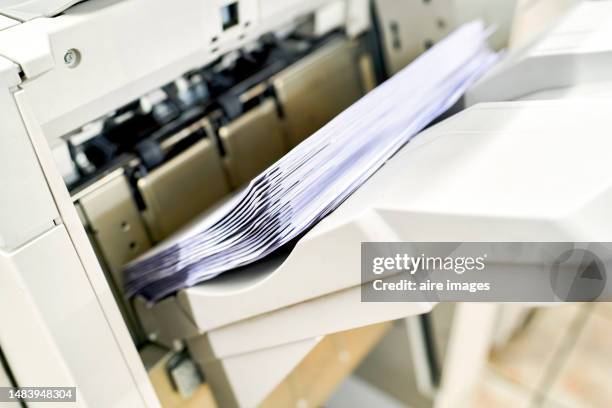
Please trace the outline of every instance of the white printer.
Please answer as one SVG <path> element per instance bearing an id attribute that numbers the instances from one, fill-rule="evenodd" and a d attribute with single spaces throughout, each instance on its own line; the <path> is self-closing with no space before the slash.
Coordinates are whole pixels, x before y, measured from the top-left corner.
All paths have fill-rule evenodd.
<path id="1" fill-rule="evenodd" d="M 383 79 L 385 68 L 379 38 L 371 25 L 370 3 L 362 0 L 310 1 L 241 0 L 185 1 L 172 5 L 158 0 L 93 0 L 74 2 L 40 0 L 0 3 L 0 271 L 0 345 L 17 386 L 77 386 L 79 407 L 159 406 L 158 398 L 135 346 L 151 342 L 186 351 L 202 370 L 219 406 L 275 405 L 266 399 L 310 353 L 336 333 L 431 311 L 432 303 L 362 303 L 360 295 L 360 241 L 607 240 L 610 163 L 605 156 L 612 143 L 606 135 L 611 124 L 605 101 L 564 99 L 567 88 L 600 93 L 609 80 L 607 36 L 612 18 L 612 1 L 584 2 L 530 48 L 512 53 L 466 95 L 467 106 L 482 102 L 425 131 L 403 149 L 332 214 L 315 226 L 292 249 L 247 269 L 186 289 L 156 304 L 126 301 L 121 292 L 121 266 L 158 243 L 231 193 Z M 433 405 L 449 406 L 465 396 L 487 351 L 496 314 L 491 305 L 462 305 L 455 317 L 439 383 L 431 389 Z M 309 403 L 309 398 L 299 386 L 284 401 Z M 582 157 L 580 169 L 567 165 Z M 352 357 L 339 353 L 345 364 Z"/>

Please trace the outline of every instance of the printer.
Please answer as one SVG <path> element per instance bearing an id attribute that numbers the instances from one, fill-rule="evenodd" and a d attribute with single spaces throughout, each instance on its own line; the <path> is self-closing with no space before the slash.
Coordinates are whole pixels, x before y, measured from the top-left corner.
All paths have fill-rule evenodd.
<path id="1" fill-rule="evenodd" d="M 0 282 L 0 346 L 15 386 L 76 386 L 79 407 L 158 407 L 165 394 L 197 394 L 200 373 L 217 406 L 315 406 L 323 404 L 338 383 L 353 370 L 398 319 L 410 327 L 410 351 L 419 370 L 416 386 L 432 406 L 452 406 L 466 396 L 490 345 L 499 310 L 491 304 L 458 304 L 453 314 L 448 343 L 439 362 L 434 361 L 427 326 L 406 318 L 436 312 L 435 302 L 361 303 L 360 241 L 502 241 L 507 240 L 606 241 L 608 237 L 609 164 L 605 156 L 612 142 L 603 130 L 611 126 L 605 100 L 610 75 L 612 1 L 584 1 L 525 48 L 512 51 L 465 95 L 465 110 L 423 132 L 397 154 L 344 203 L 290 247 L 257 264 L 192 287 L 151 305 L 139 298 L 128 300 L 122 293 L 122 267 L 240 190 L 247 182 L 447 32 L 491 4 L 486 1 L 470 1 L 473 13 L 460 14 L 456 1 L 416 2 L 410 7 L 427 37 L 412 43 L 413 20 L 392 19 L 388 1 L 346 0 L 187 0 L 174 4 L 158 0 L 38 0 L 0 2 Z M 152 344 L 174 355 L 163 370 L 170 380 L 154 381 L 149 357 Z M 569 165 L 577 154 L 591 157 L 579 172 Z M 510 17 L 497 15 L 493 22 L 505 27 Z"/>

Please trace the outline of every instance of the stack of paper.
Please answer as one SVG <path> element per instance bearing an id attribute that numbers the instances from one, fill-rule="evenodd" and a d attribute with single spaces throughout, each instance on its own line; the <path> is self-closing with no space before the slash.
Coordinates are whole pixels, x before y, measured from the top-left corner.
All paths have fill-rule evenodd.
<path id="1" fill-rule="evenodd" d="M 493 64 L 497 56 L 486 47 L 487 33 L 481 23 L 475 22 L 462 27 L 393 77 L 358 101 L 253 180 L 246 189 L 233 200 L 187 231 L 172 238 L 164 245 L 128 265 L 125 270 L 125 290 L 128 295 L 140 294 L 153 302 L 179 290 L 210 279 L 221 273 L 259 260 L 296 237 L 332 211 L 363 183 L 412 137 L 456 102 L 471 83 Z"/>

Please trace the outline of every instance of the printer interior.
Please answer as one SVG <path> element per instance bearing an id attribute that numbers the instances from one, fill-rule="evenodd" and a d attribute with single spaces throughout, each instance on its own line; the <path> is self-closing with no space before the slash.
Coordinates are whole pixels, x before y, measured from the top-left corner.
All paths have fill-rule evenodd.
<path id="1" fill-rule="evenodd" d="M 374 87 L 382 78 L 372 32 L 350 39 L 341 28 L 319 36 L 309 33 L 310 19 L 305 15 L 290 30 L 266 33 L 250 44 L 221 56 L 211 63 L 193 70 L 94 121 L 51 142 L 53 155 L 92 245 L 103 268 L 134 342 L 150 356 L 151 342 L 160 343 L 155 334 L 143 328 L 142 319 L 122 292 L 122 267 L 188 224 L 204 212 L 233 194 L 258 174 Z M 379 339 L 387 325 L 366 330 Z"/>

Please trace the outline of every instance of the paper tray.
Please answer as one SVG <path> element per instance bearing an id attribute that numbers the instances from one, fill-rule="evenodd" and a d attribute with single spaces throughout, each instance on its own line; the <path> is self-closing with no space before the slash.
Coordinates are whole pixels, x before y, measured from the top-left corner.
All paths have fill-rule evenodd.
<path id="1" fill-rule="evenodd" d="M 579 101 L 533 101 L 477 105 L 429 129 L 405 147 L 336 210 L 300 239 L 289 255 L 282 254 L 244 269 L 182 291 L 148 309 L 139 301 L 144 327 L 155 328 L 159 341 L 191 338 L 207 333 L 214 355 L 225 356 L 245 351 L 238 341 L 235 345 L 225 337 L 231 333 L 251 336 L 259 330 L 267 330 L 271 335 L 253 342 L 252 349 L 314 336 L 398 317 L 428 311 L 430 304 L 373 304 L 360 302 L 361 268 L 360 243 L 369 241 L 448 242 L 482 241 L 487 242 L 525 241 L 578 242 L 609 242 L 612 237 L 596 208 L 608 208 L 612 185 L 608 176 L 609 160 L 606 153 L 612 148 L 610 138 L 599 130 L 611 127 L 607 103 Z M 590 157 L 579 173 L 572 165 L 577 154 Z M 578 139 L 575 131 L 585 130 Z M 586 132 L 584 123 L 594 130 Z M 288 338 L 283 331 L 295 333 Z"/>

